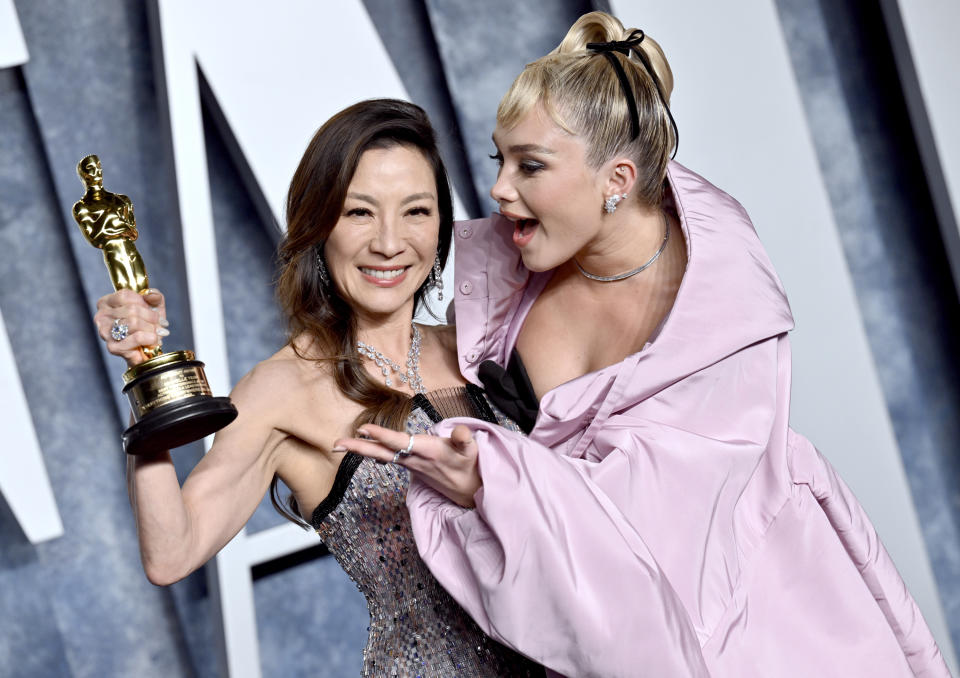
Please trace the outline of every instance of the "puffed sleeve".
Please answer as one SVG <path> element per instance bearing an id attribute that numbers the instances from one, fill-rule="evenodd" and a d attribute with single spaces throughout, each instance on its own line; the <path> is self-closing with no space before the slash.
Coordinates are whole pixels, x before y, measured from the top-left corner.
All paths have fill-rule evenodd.
<path id="1" fill-rule="evenodd" d="M 490 636 L 522 652 L 562 675 L 690 677 L 708 676 L 697 637 L 681 601 L 637 530 L 590 477 L 593 462 L 559 457 L 553 451 L 521 435 L 479 421 L 451 419 L 440 423 L 435 433 L 447 436 L 455 424 L 469 422 L 482 452 L 479 463 L 484 486 L 477 493 L 475 511 L 460 508 L 414 478 L 407 497 L 419 549 L 438 580 Z"/>

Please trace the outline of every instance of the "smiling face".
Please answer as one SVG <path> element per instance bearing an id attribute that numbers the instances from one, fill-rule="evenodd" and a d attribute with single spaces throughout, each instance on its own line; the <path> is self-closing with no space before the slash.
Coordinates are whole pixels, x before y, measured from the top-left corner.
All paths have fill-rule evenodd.
<path id="1" fill-rule="evenodd" d="M 430 273 L 437 253 L 440 221 L 435 177 L 430 164 L 418 149 L 403 144 L 387 148 L 366 150 L 361 157 L 349 186 L 341 214 L 325 244 L 324 255 L 329 273 L 340 294 L 353 308 L 359 318 L 383 320 L 394 315 L 412 316 L 414 294 Z"/>
<path id="2" fill-rule="evenodd" d="M 509 130 L 497 125 L 493 137 L 498 152 L 495 157 L 501 165 L 497 180 L 491 191 L 491 197 L 498 202 L 502 214 L 515 222 L 514 242 L 520 249 L 524 265 L 534 271 L 550 270 L 569 260 L 598 236 L 602 227 L 601 208 L 605 197 L 600 173 L 588 165 L 585 145 L 579 138 L 568 133 L 551 120 L 538 105 Z"/>

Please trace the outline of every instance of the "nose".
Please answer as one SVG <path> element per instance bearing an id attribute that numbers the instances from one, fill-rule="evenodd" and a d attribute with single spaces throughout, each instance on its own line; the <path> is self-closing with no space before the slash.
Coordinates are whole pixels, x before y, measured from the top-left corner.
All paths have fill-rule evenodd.
<path id="1" fill-rule="evenodd" d="M 491 198 L 499 204 L 512 202 L 517 199 L 517 193 L 512 183 L 505 178 L 505 173 L 501 170 L 498 174 L 497 179 L 490 191 Z"/>
<path id="2" fill-rule="evenodd" d="M 387 258 L 391 258 L 402 252 L 404 248 L 403 240 L 399 231 L 398 225 L 394 219 L 387 217 L 380 222 L 375 235 L 371 242 L 370 246 L 371 250 Z"/>

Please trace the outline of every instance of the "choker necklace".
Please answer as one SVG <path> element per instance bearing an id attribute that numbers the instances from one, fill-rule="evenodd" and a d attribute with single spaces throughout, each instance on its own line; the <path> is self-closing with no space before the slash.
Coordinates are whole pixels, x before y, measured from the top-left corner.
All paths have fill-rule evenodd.
<path id="1" fill-rule="evenodd" d="M 662 253 L 667 245 L 669 238 L 670 230 L 665 211 L 661 211 L 664 223 L 664 235 L 660 247 L 648 261 L 636 268 L 623 273 L 611 276 L 601 276 L 590 273 L 583 268 L 574 257 L 574 261 L 580 273 L 589 279 L 602 282 L 611 282 L 626 279 L 640 273 L 654 263 Z"/>
<path id="2" fill-rule="evenodd" d="M 407 354 L 406 362 L 404 367 L 386 357 L 379 351 L 372 346 L 361 341 L 357 341 L 357 351 L 363 356 L 372 359 L 381 370 L 387 387 L 392 387 L 391 371 L 398 374 L 398 378 L 401 383 L 409 383 L 409 386 L 414 393 L 421 394 L 426 392 L 420 375 L 420 363 L 421 335 L 417 326 L 412 323 L 412 336 L 410 348 Z"/>

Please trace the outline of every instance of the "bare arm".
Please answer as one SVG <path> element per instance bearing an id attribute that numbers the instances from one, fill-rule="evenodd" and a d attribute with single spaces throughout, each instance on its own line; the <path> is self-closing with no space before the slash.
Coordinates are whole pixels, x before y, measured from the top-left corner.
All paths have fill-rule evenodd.
<path id="1" fill-rule="evenodd" d="M 144 570 L 151 583 L 164 585 L 177 581 L 201 566 L 236 535 L 255 510 L 268 487 L 277 467 L 277 447 L 284 437 L 273 428 L 279 407 L 277 395 L 286 391 L 276 382 L 282 380 L 282 373 L 272 369 L 257 368 L 239 383 L 231 395 L 239 413 L 235 421 L 217 434 L 212 448 L 191 472 L 181 488 L 169 452 L 147 457 L 129 457 L 127 471 L 128 489 L 137 527 Z M 137 347 L 158 340 L 159 320 L 164 314 L 161 294 L 142 296 L 127 290 L 122 290 L 101 299 L 95 321 L 111 353 L 125 357 L 130 365 L 143 360 Z M 130 325 L 130 337 L 120 342 L 112 340 L 109 333 L 113 320 L 121 318 Z"/>
<path id="2" fill-rule="evenodd" d="M 210 450 L 190 473 L 181 489 L 169 452 L 151 458 L 133 457 L 128 458 L 128 489 L 137 527 L 142 561 L 147 578 L 155 584 L 164 585 L 178 581 L 203 565 L 236 535 L 254 512 L 268 488 L 277 467 L 277 447 L 283 436 L 273 430 L 264 408 L 273 407 L 258 391 L 257 378 L 238 385 L 231 396 L 239 412 L 238 418 L 229 426 L 218 433 Z"/>

